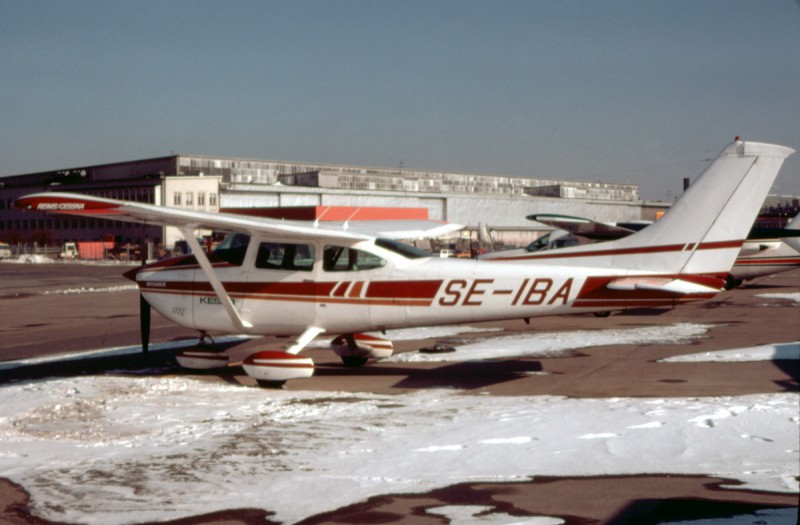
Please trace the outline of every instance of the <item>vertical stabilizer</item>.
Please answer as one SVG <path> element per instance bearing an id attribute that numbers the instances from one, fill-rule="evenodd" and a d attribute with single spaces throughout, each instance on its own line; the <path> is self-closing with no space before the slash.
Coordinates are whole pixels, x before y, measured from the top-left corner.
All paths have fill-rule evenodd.
<path id="1" fill-rule="evenodd" d="M 632 236 L 619 240 L 619 247 L 632 246 L 681 246 L 680 251 L 670 253 L 662 265 L 657 264 L 659 257 L 649 257 L 640 261 L 646 270 L 655 264 L 658 270 L 692 274 L 727 273 L 733 265 L 745 240 L 784 161 L 794 150 L 785 147 L 737 140 L 728 145 L 662 218 L 649 227 Z"/>
<path id="2" fill-rule="evenodd" d="M 651 272 L 674 274 L 704 274 L 723 275 L 729 272 L 784 161 L 795 150 L 777 145 L 741 141 L 737 139 L 725 148 L 661 219 L 641 231 L 619 240 L 529 255 L 528 260 L 540 260 L 544 263 L 577 266 L 596 266 L 629 270 L 633 272 Z"/>

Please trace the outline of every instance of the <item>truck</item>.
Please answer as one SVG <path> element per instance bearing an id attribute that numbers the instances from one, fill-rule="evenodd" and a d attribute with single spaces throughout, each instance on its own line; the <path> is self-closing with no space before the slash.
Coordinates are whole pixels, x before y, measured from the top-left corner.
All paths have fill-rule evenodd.
<path id="1" fill-rule="evenodd" d="M 88 260 L 99 260 L 107 258 L 108 254 L 114 249 L 114 243 L 110 241 L 82 241 L 80 242 L 67 242 L 65 243 L 59 256 L 62 259 L 74 259 L 78 258 Z"/>

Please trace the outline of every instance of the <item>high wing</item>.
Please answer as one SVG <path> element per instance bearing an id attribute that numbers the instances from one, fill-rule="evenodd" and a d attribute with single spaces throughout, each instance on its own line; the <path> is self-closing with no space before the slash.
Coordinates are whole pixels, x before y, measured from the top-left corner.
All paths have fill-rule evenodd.
<path id="1" fill-rule="evenodd" d="M 564 215 L 552 214 L 535 214 L 525 217 L 529 220 L 535 221 L 562 230 L 566 231 L 574 235 L 587 238 L 593 240 L 602 241 L 613 240 L 628 236 L 636 231 L 631 229 L 599 222 L 584 218 Z"/>
<path id="2" fill-rule="evenodd" d="M 280 238 L 289 236 L 295 239 L 327 239 L 354 242 L 375 237 L 385 237 L 395 239 L 434 237 L 462 229 L 464 226 L 436 221 L 381 221 L 321 222 L 314 223 L 253 217 L 242 215 L 186 210 L 70 193 L 49 192 L 28 195 L 17 200 L 15 206 L 22 209 L 112 220 L 123 220 L 127 222 L 173 226 L 180 228 L 205 229 L 228 232 L 232 231 L 267 234 Z"/>
<path id="3" fill-rule="evenodd" d="M 463 229 L 464 225 L 431 220 L 400 219 L 396 220 L 365 220 L 342 222 L 315 222 L 315 227 L 323 230 L 348 232 L 373 237 L 378 237 L 394 239 L 414 239 L 431 238 L 449 235 Z"/>

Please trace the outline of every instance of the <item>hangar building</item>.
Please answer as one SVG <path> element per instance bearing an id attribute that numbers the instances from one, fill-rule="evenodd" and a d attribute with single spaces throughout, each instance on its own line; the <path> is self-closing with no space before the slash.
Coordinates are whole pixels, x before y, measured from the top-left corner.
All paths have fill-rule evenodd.
<path id="1" fill-rule="evenodd" d="M 13 200 L 25 194 L 46 191 L 70 191 L 124 200 L 216 212 L 222 209 L 311 206 L 410 207 L 428 209 L 428 218 L 462 224 L 472 233 L 485 226 L 492 230 L 496 239 L 507 245 L 524 245 L 542 233 L 542 227 L 524 219 L 532 213 L 557 213 L 582 216 L 604 221 L 625 221 L 647 218 L 636 185 L 546 180 L 518 177 L 394 168 L 382 168 L 184 155 L 171 156 L 10 176 L 0 178 L 0 239 L 8 243 L 35 242 L 45 244 L 73 241 L 101 240 L 112 235 L 120 242 L 156 242 L 169 249 L 180 237 L 175 229 L 110 221 L 23 212 L 12 207 Z"/>

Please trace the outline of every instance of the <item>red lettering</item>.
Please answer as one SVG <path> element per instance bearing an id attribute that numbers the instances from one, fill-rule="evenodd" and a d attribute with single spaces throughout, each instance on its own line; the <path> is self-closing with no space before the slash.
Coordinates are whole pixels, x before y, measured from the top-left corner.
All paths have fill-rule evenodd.
<path id="1" fill-rule="evenodd" d="M 465 288 L 468 283 L 464 280 L 452 280 L 446 285 L 444 293 L 446 297 L 440 298 L 439 303 L 442 306 L 454 306 L 461 300 L 461 292 L 458 290 Z"/>
<path id="2" fill-rule="evenodd" d="M 570 293 L 573 279 L 569 278 L 559 289 L 550 300 L 547 304 L 554 304 L 555 301 L 560 298 L 562 303 L 562 304 L 566 304 Z"/>
<path id="3" fill-rule="evenodd" d="M 512 302 L 512 305 L 516 305 L 521 297 L 524 290 L 526 289 L 529 279 L 525 278 L 527 279 L 524 279 L 521 285 L 517 294 Z"/>
<path id="4" fill-rule="evenodd" d="M 543 303 L 546 297 L 547 292 L 549 291 L 553 283 L 552 279 L 546 278 L 536 278 L 533 282 L 522 304 L 527 305 L 539 305 Z"/>
<path id="5" fill-rule="evenodd" d="M 484 294 L 486 290 L 480 290 L 476 287 L 482 284 L 489 284 L 493 283 L 493 279 L 475 279 L 473 283 L 466 295 L 464 299 L 463 306 L 476 306 L 482 304 L 482 300 L 472 301 L 470 300 L 474 295 L 479 296 Z"/>

